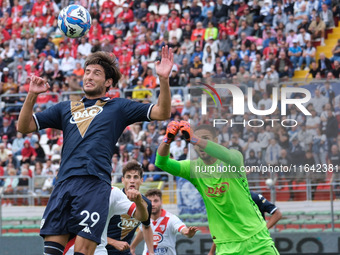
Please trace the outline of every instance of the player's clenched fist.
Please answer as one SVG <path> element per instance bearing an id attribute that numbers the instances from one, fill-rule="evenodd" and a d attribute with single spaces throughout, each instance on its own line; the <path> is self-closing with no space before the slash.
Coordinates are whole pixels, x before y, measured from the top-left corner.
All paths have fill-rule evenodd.
<path id="1" fill-rule="evenodd" d="M 164 142 L 168 144 L 170 144 L 173 140 L 174 142 L 175 137 L 177 134 L 179 130 L 179 122 L 175 121 L 171 121 L 168 125 L 167 128 L 166 133 L 163 139 Z"/>
<path id="2" fill-rule="evenodd" d="M 142 198 L 141 194 L 138 190 L 132 189 L 128 189 L 130 190 L 126 190 L 126 194 L 129 200 L 136 203 L 141 203 L 143 199 Z"/>
<path id="3" fill-rule="evenodd" d="M 31 80 L 29 88 L 29 92 L 37 94 L 43 93 L 47 91 L 50 87 L 48 83 L 46 83 L 44 79 L 34 75 L 31 75 Z"/>

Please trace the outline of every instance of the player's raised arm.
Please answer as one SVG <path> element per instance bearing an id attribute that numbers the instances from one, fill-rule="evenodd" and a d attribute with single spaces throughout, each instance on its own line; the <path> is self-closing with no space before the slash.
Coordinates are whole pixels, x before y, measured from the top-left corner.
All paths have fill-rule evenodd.
<path id="1" fill-rule="evenodd" d="M 130 201 L 135 202 L 136 206 L 136 210 L 133 216 L 136 219 L 140 221 L 145 221 L 147 220 L 149 216 L 146 203 L 142 197 L 141 193 L 138 191 L 134 189 L 130 189 L 126 191 L 126 194 Z"/>
<path id="2" fill-rule="evenodd" d="M 162 47 L 161 60 L 155 63 L 156 68 L 156 72 L 159 77 L 160 83 L 160 93 L 158 99 L 157 104 L 153 106 L 150 116 L 152 120 L 162 120 L 169 119 L 171 115 L 170 108 L 171 110 L 171 96 L 169 84 L 169 78 L 173 65 L 173 60 L 174 56 L 171 48 L 169 50 L 168 46 L 164 46 L 166 47 Z"/>
<path id="3" fill-rule="evenodd" d="M 18 122 L 18 131 L 25 134 L 28 133 L 38 130 L 33 116 L 33 108 L 39 94 L 45 92 L 50 88 L 49 84 L 45 82 L 42 78 L 32 75 L 31 78 L 30 86 L 29 87 L 29 91 L 24 103 L 19 115 Z"/>

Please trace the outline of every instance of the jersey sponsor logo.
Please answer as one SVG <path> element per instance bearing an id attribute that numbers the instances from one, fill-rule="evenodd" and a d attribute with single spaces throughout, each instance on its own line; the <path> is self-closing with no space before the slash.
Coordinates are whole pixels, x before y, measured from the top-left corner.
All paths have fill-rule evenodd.
<path id="1" fill-rule="evenodd" d="M 224 183 L 216 184 L 212 187 L 207 187 L 207 189 L 205 191 L 206 196 L 216 198 L 214 197 L 219 197 L 221 196 L 228 191 L 229 187 L 229 183 L 227 182 L 222 182 Z"/>
<path id="2" fill-rule="evenodd" d="M 126 228 L 133 229 L 139 225 L 140 223 L 141 222 L 134 220 L 136 219 L 130 218 L 132 219 L 121 218 L 121 222 L 119 222 L 117 226 L 122 229 L 128 229 Z"/>
<path id="3" fill-rule="evenodd" d="M 83 122 L 93 118 L 98 115 L 103 111 L 103 108 L 100 106 L 95 105 L 86 109 L 75 112 L 73 112 L 73 116 L 71 117 L 70 122 L 71 124 L 75 124 Z"/>
<path id="4" fill-rule="evenodd" d="M 85 106 L 83 102 L 71 102 L 71 113 L 72 115 L 70 119 L 70 123 L 72 124 L 76 124 L 81 136 L 84 137 L 86 132 L 94 118 L 98 115 L 103 112 L 103 107 L 106 103 L 106 102 L 99 100 L 98 100 L 95 105 L 85 108 Z"/>
<path id="5" fill-rule="evenodd" d="M 156 248 L 154 251 L 154 253 L 158 255 L 163 254 L 168 254 L 168 249 L 170 248 L 166 247 L 159 247 L 161 248 Z"/>
<path id="6" fill-rule="evenodd" d="M 160 233 L 156 233 L 153 235 L 153 239 L 154 245 L 161 243 L 163 240 L 164 239 L 162 234 Z"/>

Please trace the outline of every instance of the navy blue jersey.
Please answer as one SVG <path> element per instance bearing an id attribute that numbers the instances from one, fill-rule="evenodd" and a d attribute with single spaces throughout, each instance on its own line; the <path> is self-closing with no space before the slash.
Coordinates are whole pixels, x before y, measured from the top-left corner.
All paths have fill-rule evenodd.
<path id="1" fill-rule="evenodd" d="M 57 181 L 61 181 L 66 179 L 71 176 L 75 176 L 94 175 L 111 184 L 111 161 L 117 141 L 126 126 L 139 121 L 149 121 L 152 104 L 144 104 L 130 100 L 121 98 L 115 98 L 111 100 L 108 98 L 103 98 L 91 100 L 84 98 L 80 101 L 68 101 L 59 103 L 41 112 L 34 115 L 38 129 L 51 128 L 59 129 L 63 131 L 63 138 L 62 159 Z"/>
<path id="2" fill-rule="evenodd" d="M 143 222 L 141 222 L 133 218 L 128 215 L 114 215 L 111 219 L 108 227 L 108 231 L 107 236 L 113 239 L 120 241 L 124 241 L 130 244 L 133 238 L 135 232 L 137 228 L 141 223 L 145 226 L 150 226 L 150 221 L 152 206 L 151 202 L 143 195 L 142 196 L 147 204 L 147 208 L 149 216 L 147 220 Z M 107 244 L 106 248 L 109 255 L 116 254 L 130 254 L 130 250 L 124 251 L 119 251 L 112 246 Z M 125 192 L 123 188 L 124 195 Z"/>
<path id="3" fill-rule="evenodd" d="M 270 213 L 268 214 L 273 214 L 277 209 L 277 207 L 260 194 L 250 191 L 251 195 L 251 196 L 253 200 L 257 205 L 264 219 L 265 219 L 265 212 Z"/>

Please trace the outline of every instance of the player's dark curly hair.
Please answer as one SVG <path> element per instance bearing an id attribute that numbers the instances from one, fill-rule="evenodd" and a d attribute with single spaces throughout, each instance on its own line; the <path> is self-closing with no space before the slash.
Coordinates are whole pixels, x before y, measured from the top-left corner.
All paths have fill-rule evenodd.
<path id="1" fill-rule="evenodd" d="M 98 64 L 98 65 L 102 66 L 105 72 L 105 79 L 107 80 L 112 78 L 113 82 L 112 86 L 115 87 L 117 86 L 120 79 L 122 75 L 119 70 L 118 63 L 116 57 L 113 53 L 110 53 L 102 51 L 98 51 L 96 52 L 91 54 L 86 58 L 85 65 L 85 70 L 88 65 L 94 65 Z M 107 88 L 108 92 L 109 88 Z"/>
<path id="2" fill-rule="evenodd" d="M 145 193 L 145 197 L 157 196 L 161 198 L 159 199 L 162 199 L 162 193 L 160 189 L 151 189 L 149 190 Z"/>
<path id="3" fill-rule="evenodd" d="M 200 130 L 204 129 L 202 130 L 208 130 L 212 135 L 214 139 L 218 134 L 218 130 L 214 127 L 210 125 L 204 124 L 201 125 L 196 127 L 195 130 L 196 131 Z"/>
<path id="4" fill-rule="evenodd" d="M 140 163 L 134 160 L 129 162 L 123 167 L 122 174 L 123 172 L 123 177 L 125 177 L 125 174 L 129 171 L 137 171 L 140 177 L 142 178 L 143 176 L 143 169 Z"/>

